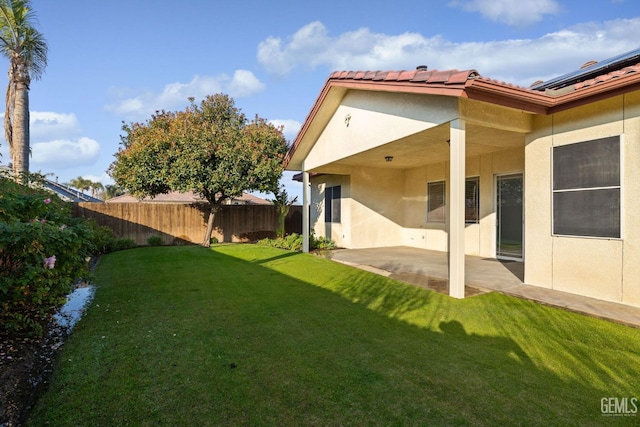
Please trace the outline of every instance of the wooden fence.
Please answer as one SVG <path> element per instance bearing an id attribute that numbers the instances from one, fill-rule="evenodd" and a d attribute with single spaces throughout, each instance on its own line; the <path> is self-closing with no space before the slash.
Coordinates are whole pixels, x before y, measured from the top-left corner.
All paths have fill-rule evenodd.
<path id="1" fill-rule="evenodd" d="M 101 203 L 81 202 L 74 204 L 73 212 L 74 216 L 93 219 L 100 225 L 110 227 L 118 238 L 129 238 L 139 245 L 145 245 L 150 236 L 160 236 L 164 244 L 201 243 L 206 231 L 208 211 L 207 205 L 201 204 L 149 203 Z M 246 242 L 253 241 L 266 237 L 275 237 L 278 217 L 276 208 L 272 205 L 225 205 L 218 212 L 215 217 L 212 235 L 221 242 Z M 302 206 L 292 206 L 285 222 L 286 233 L 302 233 Z"/>

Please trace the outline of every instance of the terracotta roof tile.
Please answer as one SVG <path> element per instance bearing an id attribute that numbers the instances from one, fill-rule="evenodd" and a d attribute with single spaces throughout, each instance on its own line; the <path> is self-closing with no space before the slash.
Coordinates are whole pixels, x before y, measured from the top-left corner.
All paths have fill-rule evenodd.
<path id="1" fill-rule="evenodd" d="M 140 200 L 133 196 L 127 194 L 115 197 L 107 200 L 106 203 L 136 203 L 140 202 L 153 203 L 191 203 L 205 201 L 202 197 L 188 190 L 187 192 L 171 192 L 164 194 L 159 194 L 153 198 L 149 197 L 146 197 Z M 241 203 L 254 205 L 259 204 L 272 204 L 269 201 L 248 193 L 244 193 L 239 197 L 232 198 L 233 200 Z"/>
<path id="2" fill-rule="evenodd" d="M 399 74 L 397 81 L 408 81 L 413 79 L 415 75 L 415 70 L 411 71 L 412 70 L 408 71 L 404 70 L 399 73 Z"/>
<path id="3" fill-rule="evenodd" d="M 386 78 L 389 80 L 398 80 L 399 77 L 402 72 L 400 71 L 388 71 L 387 74 Z"/>
<path id="4" fill-rule="evenodd" d="M 388 72 L 384 71 L 377 71 L 374 76 L 372 80 L 377 81 L 386 80 L 387 76 L 388 76 Z"/>
<path id="5" fill-rule="evenodd" d="M 338 71 L 331 74 L 329 79 L 346 80 L 359 80 L 383 82 L 404 82 L 434 84 L 463 84 L 470 79 L 478 78 L 479 76 L 476 70 L 466 70 L 460 71 L 455 69 L 451 70 L 420 70 L 382 71 Z"/>
<path id="6" fill-rule="evenodd" d="M 574 84 L 573 86 L 575 90 L 580 90 L 592 86 L 610 81 L 614 79 L 624 77 L 631 74 L 635 74 L 640 72 L 640 63 L 634 65 L 628 66 L 621 69 L 597 76 L 597 77 Z"/>

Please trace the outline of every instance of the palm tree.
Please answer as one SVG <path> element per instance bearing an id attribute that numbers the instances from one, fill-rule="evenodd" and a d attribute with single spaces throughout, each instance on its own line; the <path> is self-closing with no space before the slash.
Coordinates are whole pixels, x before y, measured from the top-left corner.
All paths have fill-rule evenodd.
<path id="1" fill-rule="evenodd" d="M 6 96 L 6 107 L 4 121 L 5 137 L 9 145 L 15 175 L 17 179 L 23 179 L 23 175 L 29 171 L 30 138 L 29 133 L 29 91 L 31 78 L 38 80 L 46 68 L 48 48 L 44 36 L 33 27 L 35 16 L 31 9 L 29 0 L 0 0 L 0 52 L 9 60 L 8 85 Z"/>
<path id="2" fill-rule="evenodd" d="M 86 179 L 80 176 L 78 176 L 78 177 L 69 181 L 70 186 L 71 186 L 83 192 L 89 190 L 91 187 L 92 181 L 88 179 Z"/>
<path id="3" fill-rule="evenodd" d="M 105 200 L 122 195 L 125 193 L 123 189 L 119 186 L 114 184 L 115 185 L 109 185 L 109 184 L 105 186 L 104 197 Z"/>
<path id="4" fill-rule="evenodd" d="M 274 192 L 275 199 L 269 200 L 276 206 L 278 213 L 278 224 L 277 228 L 276 233 L 278 237 L 284 238 L 285 234 L 285 220 L 291 207 L 297 200 L 297 196 L 290 200 L 285 188 L 284 185 L 279 188 L 277 192 Z"/>
<path id="5" fill-rule="evenodd" d="M 96 197 L 97 192 L 100 190 L 104 190 L 104 187 L 102 183 L 98 182 L 90 182 L 91 195 L 94 197 Z"/>

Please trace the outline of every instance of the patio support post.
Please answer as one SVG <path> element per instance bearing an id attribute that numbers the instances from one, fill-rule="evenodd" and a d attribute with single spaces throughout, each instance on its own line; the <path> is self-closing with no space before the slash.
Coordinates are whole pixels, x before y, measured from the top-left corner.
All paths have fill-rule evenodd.
<path id="1" fill-rule="evenodd" d="M 457 119 L 450 122 L 450 195 L 448 203 L 449 209 L 449 295 L 456 298 L 464 298 L 465 294 L 465 168 L 466 141 L 465 120 Z"/>
<path id="2" fill-rule="evenodd" d="M 303 215 L 302 228 L 303 241 L 302 250 L 305 254 L 309 252 L 309 231 L 310 221 L 309 214 L 310 216 L 309 201 L 310 197 L 309 196 L 310 189 L 309 184 L 309 173 L 304 170 L 304 163 L 302 172 L 303 184 L 303 195 L 302 193 L 303 203 L 302 211 Z"/>

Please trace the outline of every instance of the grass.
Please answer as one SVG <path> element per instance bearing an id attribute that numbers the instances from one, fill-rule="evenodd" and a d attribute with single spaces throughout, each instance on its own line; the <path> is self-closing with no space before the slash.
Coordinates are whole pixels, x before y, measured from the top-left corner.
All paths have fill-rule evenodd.
<path id="1" fill-rule="evenodd" d="M 602 397 L 640 397 L 640 330 L 493 293 L 460 301 L 310 255 L 251 245 L 215 245 L 211 251 L 198 247 L 149 247 L 113 253 L 100 259 L 95 301 L 64 346 L 48 390 L 39 401 L 28 424 L 65 426 L 90 425 L 473 425 L 596 425 L 606 423 L 638 425 L 640 414 L 623 417 L 604 417 L 601 412 Z"/>

